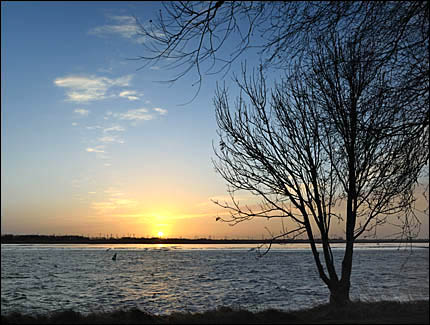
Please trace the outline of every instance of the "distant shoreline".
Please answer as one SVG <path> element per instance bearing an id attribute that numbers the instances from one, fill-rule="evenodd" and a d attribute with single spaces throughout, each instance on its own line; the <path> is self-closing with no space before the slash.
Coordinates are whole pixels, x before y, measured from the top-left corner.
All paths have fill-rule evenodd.
<path id="1" fill-rule="evenodd" d="M 301 239 L 279 239 L 275 240 L 265 239 L 211 239 L 203 238 L 195 239 L 173 238 L 134 238 L 130 237 L 114 238 L 90 238 L 81 236 L 29 235 L 1 235 L 1 244 L 271 244 L 309 244 L 309 240 Z M 362 239 L 354 241 L 357 243 L 367 243 L 371 244 L 392 243 L 396 243 L 400 244 L 407 243 L 429 243 L 429 239 L 415 239 L 411 240 L 391 239 Z M 342 239 L 333 239 L 330 243 L 345 243 L 346 241 Z M 316 243 L 322 243 L 317 238 Z"/>

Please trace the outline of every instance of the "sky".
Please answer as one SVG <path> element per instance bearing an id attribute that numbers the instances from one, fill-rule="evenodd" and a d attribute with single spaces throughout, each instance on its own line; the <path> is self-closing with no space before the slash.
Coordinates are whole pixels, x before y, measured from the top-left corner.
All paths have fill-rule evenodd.
<path id="1" fill-rule="evenodd" d="M 195 100 L 195 75 L 188 75 L 171 85 L 161 82 L 170 79 L 173 73 L 159 65 L 150 65 L 141 69 L 142 62 L 131 59 L 142 55 L 144 39 L 136 35 L 133 14 L 144 24 L 153 18 L 161 7 L 159 2 L 101 2 L 2 2 L 1 57 L 1 232 L 20 234 L 63 234 L 131 236 L 198 237 L 227 238 L 262 238 L 281 229 L 279 221 L 253 221 L 232 226 L 214 219 L 227 213 L 210 200 L 228 199 L 225 182 L 214 170 L 212 160 L 215 156 L 212 145 L 217 139 L 213 98 L 217 81 L 231 83 L 231 75 L 206 76 Z M 244 194 L 241 201 L 251 200 L 251 195 Z M 423 227 L 428 228 L 428 219 Z"/>

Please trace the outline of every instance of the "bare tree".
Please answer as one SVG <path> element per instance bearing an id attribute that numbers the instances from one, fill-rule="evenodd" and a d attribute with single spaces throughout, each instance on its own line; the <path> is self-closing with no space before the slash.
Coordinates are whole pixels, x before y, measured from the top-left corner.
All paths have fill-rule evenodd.
<path id="1" fill-rule="evenodd" d="M 191 71 L 197 72 L 196 83 L 200 85 L 203 75 L 221 72 L 227 73 L 232 64 L 243 57 L 246 52 L 255 50 L 260 56 L 265 68 L 288 69 L 295 63 L 311 68 L 308 55 L 318 49 L 318 42 L 323 41 L 332 33 L 336 33 L 341 40 L 349 39 L 352 34 L 360 33 L 362 37 L 372 39 L 373 58 L 385 66 L 392 73 L 398 89 L 414 89 L 415 93 L 404 99 L 410 104 L 413 99 L 415 113 L 419 113 L 422 124 L 429 124 L 428 98 L 429 94 L 429 1 L 327 1 L 323 2 L 271 1 L 171 1 L 163 2 L 164 10 L 148 22 L 139 22 L 139 33 L 145 37 L 143 56 L 136 58 L 145 64 L 166 63 L 167 67 L 179 69 L 170 81 L 175 81 Z"/>
<path id="2" fill-rule="evenodd" d="M 237 82 L 243 91 L 234 113 L 230 110 L 227 89 L 217 89 L 215 104 L 220 136 L 217 170 L 229 184 L 233 203 L 217 203 L 231 211 L 231 217 L 224 221 L 235 223 L 259 217 L 290 219 L 294 228 L 287 228 L 285 233 L 294 236 L 303 232 L 307 233 L 320 277 L 331 291 L 330 302 L 341 303 L 348 302 L 354 241 L 360 236 L 389 220 L 400 219 L 401 233 L 413 235 L 420 223 L 413 215 L 414 191 L 418 178 L 428 162 L 429 116 L 429 1 L 365 2 L 358 1 L 298 2 L 187 1 L 183 2 L 166 2 L 158 17 L 148 22 L 139 22 L 140 32 L 146 39 L 144 54 L 138 58 L 146 64 L 163 63 L 179 72 L 169 81 L 174 81 L 193 71 L 197 73 L 196 83 L 200 85 L 205 73 L 227 73 L 230 67 L 248 51 L 257 50 L 263 63 L 259 75 L 247 78 L 244 70 L 243 82 Z M 343 222 L 347 242 L 341 270 L 336 270 L 330 245 L 330 230 L 334 220 Z M 272 68 L 285 70 L 287 77 L 268 92 L 263 75 Z M 241 206 L 235 199 L 235 193 L 242 190 L 249 191 L 262 199 L 259 206 Z M 314 239 L 316 235 L 322 238 L 323 258 L 319 258 Z"/>
<path id="3" fill-rule="evenodd" d="M 230 211 L 230 217 L 222 220 L 235 223 L 254 218 L 288 218 L 295 227 L 286 230 L 286 234 L 293 235 L 306 232 L 320 277 L 329 288 L 331 303 L 343 304 L 349 300 L 350 281 L 354 243 L 359 236 L 392 218 L 403 220 L 403 232 L 416 230 L 420 223 L 413 213 L 414 189 L 423 167 L 428 163 L 428 150 L 422 137 L 428 137 L 428 128 L 405 115 L 403 94 L 393 87 L 393 77 L 375 57 L 372 40 L 359 33 L 348 39 L 343 39 L 333 32 L 329 38 L 317 43 L 309 60 L 311 69 L 299 67 L 268 94 L 263 72 L 248 78 L 244 70 L 242 81 L 237 80 L 243 94 L 238 98 L 235 111 L 230 109 L 227 89 L 219 88 L 214 99 L 220 139 L 216 169 L 228 183 L 232 203 L 215 202 Z M 346 246 L 340 272 L 336 269 L 330 244 L 331 240 L 330 231 L 333 220 L 343 223 L 346 237 Z M 251 192 L 261 199 L 259 207 L 241 206 L 235 199 L 235 193 L 242 190 Z M 322 238 L 323 258 L 319 256 L 315 243 L 315 236 Z"/>

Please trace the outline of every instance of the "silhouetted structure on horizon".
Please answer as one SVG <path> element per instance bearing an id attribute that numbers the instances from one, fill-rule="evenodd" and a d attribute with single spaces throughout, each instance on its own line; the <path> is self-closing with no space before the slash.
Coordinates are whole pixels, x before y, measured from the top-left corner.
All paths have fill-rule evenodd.
<path id="1" fill-rule="evenodd" d="M 64 235 L 60 236 L 54 235 L 20 235 L 6 234 L 1 236 L 1 243 L 4 244 L 257 244 L 272 243 L 274 244 L 309 243 L 308 239 L 278 239 L 274 240 L 268 239 L 216 239 L 200 238 L 196 239 L 178 238 L 162 238 L 154 237 L 148 238 L 142 237 L 138 238 L 128 237 L 122 237 L 118 238 L 110 237 L 90 237 L 71 235 Z M 355 241 L 358 243 L 406 243 L 410 242 L 417 243 L 428 243 L 430 239 L 414 239 L 410 240 L 400 239 L 364 239 Z M 334 239 L 333 243 L 344 243 L 345 239 Z M 315 243 L 321 242 L 318 238 Z"/>

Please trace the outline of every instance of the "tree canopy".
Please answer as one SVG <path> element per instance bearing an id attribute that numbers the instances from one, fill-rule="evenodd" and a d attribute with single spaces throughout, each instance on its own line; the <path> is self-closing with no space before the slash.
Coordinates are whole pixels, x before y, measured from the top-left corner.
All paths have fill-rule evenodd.
<path id="1" fill-rule="evenodd" d="M 228 184 L 232 202 L 215 202 L 230 211 L 230 218 L 222 219 L 233 224 L 254 218 L 288 218 L 291 222 L 282 235 L 294 236 L 305 232 L 308 237 L 320 277 L 330 290 L 330 302 L 343 303 L 349 300 L 350 281 L 354 243 L 357 238 L 389 220 L 400 220 L 400 235 L 415 236 L 421 222 L 414 216 L 415 188 L 429 160 L 429 45 L 428 41 L 429 2 L 335 2 L 270 2 L 212 1 L 208 2 L 169 2 L 156 20 L 141 26 L 141 34 L 151 40 L 141 58 L 146 63 L 168 59 L 171 67 L 182 69 L 171 81 L 176 80 L 195 69 L 198 83 L 202 83 L 205 65 L 206 73 L 226 72 L 247 51 L 257 49 L 262 63 L 257 72 L 248 73 L 245 65 L 241 80 L 235 79 L 242 92 L 232 109 L 228 89 L 221 87 L 217 89 L 214 102 L 219 130 L 219 145 L 214 148 L 218 159 L 215 163 L 216 170 Z M 334 221 L 344 226 L 346 245 L 340 271 L 336 269 L 330 243 L 330 229 Z M 260 198 L 259 206 L 242 206 L 235 199 L 235 192 L 245 190 Z M 286 76 L 268 87 L 265 79 L 272 69 L 283 70 Z M 321 236 L 323 255 L 321 259 L 315 244 L 315 236 Z M 233 37 L 237 45 L 229 51 L 228 44 Z"/>
<path id="2" fill-rule="evenodd" d="M 163 3 L 164 9 L 158 16 L 148 22 L 139 22 L 139 32 L 145 38 L 143 55 L 139 58 L 146 64 L 157 62 L 166 63 L 168 67 L 179 69 L 176 75 L 172 76 L 171 81 L 177 80 L 186 74 L 194 71 L 197 76 L 196 83 L 200 84 L 205 73 L 227 72 L 233 63 L 242 60 L 247 51 L 257 50 L 263 63 L 263 68 L 289 69 L 298 63 L 303 67 L 311 65 L 309 54 L 319 50 L 319 44 L 327 42 L 333 32 L 343 41 L 355 34 L 366 40 L 373 51 L 372 58 L 381 64 L 387 72 L 393 75 L 394 86 L 399 90 L 413 90 L 404 100 L 415 113 L 419 113 L 422 124 L 429 124 L 429 99 L 429 40 L 428 36 L 429 24 L 429 1 L 395 1 L 391 2 L 369 1 L 282 2 L 252 1 L 173 1 Z"/>

